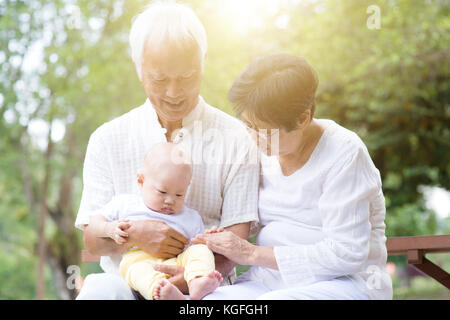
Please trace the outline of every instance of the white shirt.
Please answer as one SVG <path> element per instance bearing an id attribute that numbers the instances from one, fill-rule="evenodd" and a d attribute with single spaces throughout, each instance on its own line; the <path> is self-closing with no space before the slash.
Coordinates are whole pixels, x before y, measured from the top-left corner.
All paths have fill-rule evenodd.
<path id="1" fill-rule="evenodd" d="M 209 228 L 214 225 L 225 227 L 251 221 L 258 221 L 257 204 L 259 177 L 259 164 L 256 150 L 241 121 L 207 104 L 200 96 L 198 104 L 182 121 L 182 131 L 184 135 L 181 142 L 191 153 L 193 161 L 193 176 L 185 198 L 185 204 L 198 212 L 202 217 L 205 227 Z M 154 144 L 166 141 L 165 129 L 161 127 L 157 114 L 148 98 L 143 105 L 100 126 L 90 137 L 84 162 L 83 179 L 84 184 L 80 206 L 74 226 L 81 229 L 83 225 L 87 224 L 94 211 L 102 207 L 111 200 L 114 195 L 123 194 L 140 194 L 136 178 L 136 174 L 142 166 L 145 154 Z M 111 263 L 110 257 L 101 257 L 101 265 L 105 272 L 117 272 L 118 263 Z"/>
<path id="2" fill-rule="evenodd" d="M 188 240 L 194 237 L 198 234 L 204 232 L 204 227 L 201 216 L 194 210 L 185 206 L 179 212 L 172 214 L 166 214 L 155 211 L 147 207 L 140 196 L 133 194 L 122 194 L 113 197 L 111 201 L 106 204 L 103 208 L 97 210 L 96 213 L 102 215 L 109 221 L 114 221 L 128 219 L 132 221 L 143 220 L 155 220 L 165 222 L 172 228 L 183 234 Z"/>
<path id="3" fill-rule="evenodd" d="M 352 278 L 360 289 L 366 291 L 372 299 L 392 299 L 392 285 L 391 280 L 385 269 L 387 254 L 385 243 L 385 202 L 381 187 L 380 173 L 374 165 L 364 144 L 356 134 L 342 127 L 330 120 L 316 120 L 320 123 L 328 125 L 308 161 L 304 166 L 289 176 L 283 176 L 277 157 L 262 156 L 261 162 L 263 175 L 260 188 L 259 201 L 259 216 L 262 227 L 257 240 L 259 245 L 273 247 L 279 270 L 257 267 L 252 268 L 250 273 L 253 279 L 258 279 L 274 290 L 290 286 L 300 286 L 344 276 Z"/>

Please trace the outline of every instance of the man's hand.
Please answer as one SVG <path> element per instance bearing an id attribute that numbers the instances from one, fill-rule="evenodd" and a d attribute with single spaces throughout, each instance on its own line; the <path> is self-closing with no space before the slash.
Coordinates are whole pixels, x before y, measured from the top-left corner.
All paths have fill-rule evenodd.
<path id="1" fill-rule="evenodd" d="M 176 266 L 160 264 L 156 264 L 158 265 L 154 265 L 154 270 L 164 273 L 169 275 L 171 277 L 167 280 L 177 287 L 184 294 L 189 294 L 189 291 L 188 286 L 184 278 L 184 267 L 180 266 Z"/>
<path id="2" fill-rule="evenodd" d="M 166 259 L 175 257 L 183 251 L 185 246 L 189 243 L 188 239 L 180 233 L 170 227 L 165 222 L 150 220 L 146 220 L 144 221 L 131 221 L 128 229 L 129 241 L 133 243 L 146 252 L 156 257 Z"/>

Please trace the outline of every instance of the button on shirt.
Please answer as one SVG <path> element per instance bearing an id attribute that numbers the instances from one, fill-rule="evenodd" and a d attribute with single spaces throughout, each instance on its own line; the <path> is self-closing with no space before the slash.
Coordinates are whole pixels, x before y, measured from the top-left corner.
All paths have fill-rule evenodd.
<path id="1" fill-rule="evenodd" d="M 193 176 L 185 198 L 185 205 L 199 212 L 207 229 L 214 225 L 225 227 L 244 222 L 258 221 L 257 202 L 258 198 L 259 166 L 256 148 L 246 131 L 241 121 L 209 105 L 200 96 L 198 104 L 182 121 L 182 128 L 179 132 L 180 136 L 174 140 L 191 153 L 193 164 Z M 165 134 L 166 130 L 162 128 L 155 110 L 148 98 L 143 105 L 102 125 L 92 133 L 88 143 L 83 170 L 83 191 L 75 226 L 81 229 L 87 224 L 94 211 L 100 208 L 110 201 L 113 196 L 124 193 L 141 195 L 135 176 L 142 166 L 145 155 L 154 144 L 167 141 Z M 117 258 L 113 263 L 109 257 L 101 257 L 101 265 L 105 272 L 118 272 Z"/>

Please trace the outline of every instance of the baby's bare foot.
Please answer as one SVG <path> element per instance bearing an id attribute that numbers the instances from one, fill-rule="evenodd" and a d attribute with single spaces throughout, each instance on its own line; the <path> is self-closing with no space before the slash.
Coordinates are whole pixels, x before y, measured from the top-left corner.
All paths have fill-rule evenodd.
<path id="1" fill-rule="evenodd" d="M 208 294 L 212 292 L 219 286 L 223 279 L 221 274 L 218 271 L 214 270 L 204 276 L 196 278 L 190 281 L 189 286 L 190 300 L 199 300 Z"/>
<path id="2" fill-rule="evenodd" d="M 166 279 L 162 279 L 157 283 L 154 289 L 154 293 L 153 298 L 156 300 L 185 300 L 186 298 L 179 289 L 167 280 Z"/>

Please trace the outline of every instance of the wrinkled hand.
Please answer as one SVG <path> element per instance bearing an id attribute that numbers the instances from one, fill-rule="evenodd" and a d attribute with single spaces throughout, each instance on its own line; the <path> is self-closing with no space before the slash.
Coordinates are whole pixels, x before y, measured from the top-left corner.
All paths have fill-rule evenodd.
<path id="1" fill-rule="evenodd" d="M 181 253 L 189 242 L 187 238 L 177 231 L 168 226 L 166 223 L 160 221 L 150 220 L 146 220 L 144 221 L 132 221 L 129 230 L 128 228 L 129 241 L 146 252 L 156 257 L 166 259 L 174 257 Z"/>
<path id="2" fill-rule="evenodd" d="M 120 245 L 126 243 L 128 240 L 128 232 L 124 232 L 131 226 L 129 220 L 125 219 L 126 220 L 120 220 L 111 222 L 108 224 L 108 228 L 107 232 L 108 236 L 112 239 L 118 244 Z"/>
<path id="3" fill-rule="evenodd" d="M 206 244 L 210 250 L 224 256 L 238 264 L 244 265 L 248 265 L 249 259 L 253 254 L 255 246 L 246 240 L 241 238 L 230 231 L 227 231 L 222 228 L 214 227 L 204 232 L 206 233 L 196 235 L 191 241 L 195 244 Z"/>
<path id="4" fill-rule="evenodd" d="M 180 266 L 176 266 L 160 264 L 153 265 L 155 270 L 169 275 L 171 277 L 167 280 L 177 287 L 184 294 L 189 294 L 189 289 L 184 277 L 184 267 Z"/>

